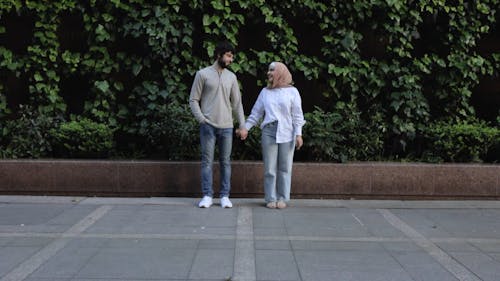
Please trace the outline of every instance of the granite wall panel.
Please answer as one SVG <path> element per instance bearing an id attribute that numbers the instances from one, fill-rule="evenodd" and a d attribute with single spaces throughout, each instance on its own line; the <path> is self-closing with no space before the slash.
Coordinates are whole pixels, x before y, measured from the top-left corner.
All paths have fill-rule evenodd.
<path id="1" fill-rule="evenodd" d="M 294 163 L 292 182 L 292 198 L 361 198 L 394 199 L 450 199 L 454 198 L 467 199 L 500 199 L 500 165 L 392 163 L 380 162 L 341 163 Z M 1 160 L 0 165 L 0 194 L 67 195 L 106 196 L 201 196 L 200 179 L 200 162 L 140 161 L 74 160 Z M 263 162 L 239 161 L 232 161 L 232 189 L 231 193 L 233 197 L 263 197 Z M 218 165 L 214 164 L 214 190 L 217 197 L 220 183 Z"/>

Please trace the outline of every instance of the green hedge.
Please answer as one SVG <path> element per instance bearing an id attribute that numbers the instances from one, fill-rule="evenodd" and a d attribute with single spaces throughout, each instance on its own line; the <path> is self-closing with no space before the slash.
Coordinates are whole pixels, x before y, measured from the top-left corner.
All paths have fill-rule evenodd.
<path id="1" fill-rule="evenodd" d="M 19 105 L 32 105 L 43 118 L 68 118 L 77 115 L 108 127 L 113 131 L 115 147 L 110 157 L 159 157 L 169 159 L 195 158 L 194 143 L 188 143 L 189 151 L 180 151 L 166 146 L 158 129 L 159 114 L 176 114 L 168 111 L 170 104 L 186 104 L 195 71 L 210 63 L 216 41 L 226 37 L 238 50 L 233 68 L 240 79 L 247 114 L 261 87 L 265 85 L 265 68 L 271 60 L 281 60 L 289 66 L 303 98 L 305 111 L 310 114 L 311 123 L 327 130 L 334 125 L 337 130 L 322 132 L 306 127 L 311 134 L 303 152 L 297 154 L 300 159 L 330 161 L 396 159 L 418 156 L 421 152 L 415 149 L 421 133 L 434 120 L 446 118 L 464 120 L 485 114 L 476 110 L 470 98 L 482 79 L 497 79 L 500 68 L 500 53 L 481 48 L 480 43 L 497 38 L 499 6 L 497 0 L 481 0 L 463 3 L 451 3 L 444 1 L 391 1 L 387 0 L 345 1 L 287 1 L 238 0 L 230 1 L 174 0 L 138 0 L 84 1 L 70 0 L 38 1 L 0 0 L 0 154 L 4 157 L 46 157 L 52 155 L 48 145 L 41 143 L 38 150 L 12 146 L 12 122 L 23 119 Z M 254 157 L 259 137 L 255 135 L 250 143 L 236 150 L 235 158 Z M 196 128 L 182 129 L 181 140 L 197 139 Z M 328 116 L 325 125 L 313 116 L 321 114 L 317 106 Z M 353 114 L 347 115 L 341 104 L 347 105 Z M 14 138 L 26 137 L 20 130 Z M 496 116 L 487 119 L 492 123 Z"/>
<path id="2" fill-rule="evenodd" d="M 104 158 L 108 156 L 113 147 L 113 131 L 106 125 L 97 123 L 85 118 L 81 118 L 81 119 L 60 123 L 59 126 L 50 130 L 50 134 L 52 139 L 52 146 L 54 151 L 54 155 L 58 157 L 87 158 Z"/>
<path id="3" fill-rule="evenodd" d="M 435 161 L 458 162 L 481 162 L 485 159 L 488 152 L 495 145 L 500 144 L 500 129 L 488 126 L 484 121 L 473 120 L 465 121 L 440 121 L 432 124 L 427 130 L 425 134 L 428 141 L 428 146 L 424 156 Z"/>
<path id="4" fill-rule="evenodd" d="M 147 142 L 146 147 L 150 150 L 145 153 L 151 155 L 156 155 L 162 158 L 170 160 L 192 160 L 200 158 L 199 126 L 197 121 L 193 118 L 188 104 L 178 104 L 174 102 L 168 105 L 160 107 L 156 113 L 153 125 L 149 127 L 145 133 Z"/>

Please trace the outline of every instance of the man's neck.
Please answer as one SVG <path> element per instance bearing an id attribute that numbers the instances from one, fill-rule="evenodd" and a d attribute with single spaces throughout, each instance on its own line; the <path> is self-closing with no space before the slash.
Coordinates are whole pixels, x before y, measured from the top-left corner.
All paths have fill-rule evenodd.
<path id="1" fill-rule="evenodd" d="M 224 69 L 224 68 L 221 67 L 217 61 L 215 61 L 214 64 L 214 66 L 219 73 L 222 73 Z"/>

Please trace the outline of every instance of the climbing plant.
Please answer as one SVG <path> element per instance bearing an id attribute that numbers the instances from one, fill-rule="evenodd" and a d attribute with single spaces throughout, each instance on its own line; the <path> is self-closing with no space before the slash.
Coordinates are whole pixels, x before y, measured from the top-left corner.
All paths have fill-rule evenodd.
<path id="1" fill-rule="evenodd" d="M 351 113 L 356 111 L 356 122 L 365 126 L 366 136 L 377 135 L 378 153 L 370 143 L 370 155 L 392 159 L 417 154 L 416 145 L 431 120 L 448 119 L 464 120 L 478 114 L 470 100 L 482 78 L 498 79 L 500 67 L 500 54 L 497 50 L 481 51 L 480 44 L 486 38 L 498 38 L 499 30 L 498 0 L 463 1 L 411 0 L 332 1 L 196 0 L 129 0 L 91 1 L 69 0 L 41 1 L 0 0 L 0 126 L 20 116 L 19 106 L 25 104 L 33 105 L 41 115 L 65 116 L 67 120 L 80 116 L 104 124 L 115 132 L 116 150 L 128 152 L 153 145 L 150 134 L 159 130 L 158 112 L 164 112 L 166 104 L 186 104 L 192 81 L 197 70 L 212 63 L 217 40 L 226 39 L 236 46 L 236 59 L 230 68 L 239 76 L 245 109 L 248 114 L 261 87 L 265 85 L 265 72 L 269 61 L 280 60 L 288 65 L 303 99 L 306 113 L 321 110 L 349 121 L 349 112 L 338 109 L 348 103 Z M 344 159 L 369 158 L 365 152 L 350 151 Z M 165 144 L 158 144 L 158 149 L 165 152 Z M 144 151 L 155 151 L 155 147 L 149 147 Z M 330 155 L 339 155 L 341 151 L 333 151 Z M 0 143 L 10 142 L 4 138 Z"/>

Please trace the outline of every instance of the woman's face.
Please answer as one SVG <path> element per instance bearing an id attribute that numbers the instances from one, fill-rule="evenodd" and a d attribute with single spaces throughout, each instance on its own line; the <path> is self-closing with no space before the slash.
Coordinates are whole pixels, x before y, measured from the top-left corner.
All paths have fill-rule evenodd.
<path id="1" fill-rule="evenodd" d="M 269 82 L 273 82 L 274 77 L 275 67 L 273 63 L 271 65 L 270 63 L 267 74 L 268 80 Z"/>

